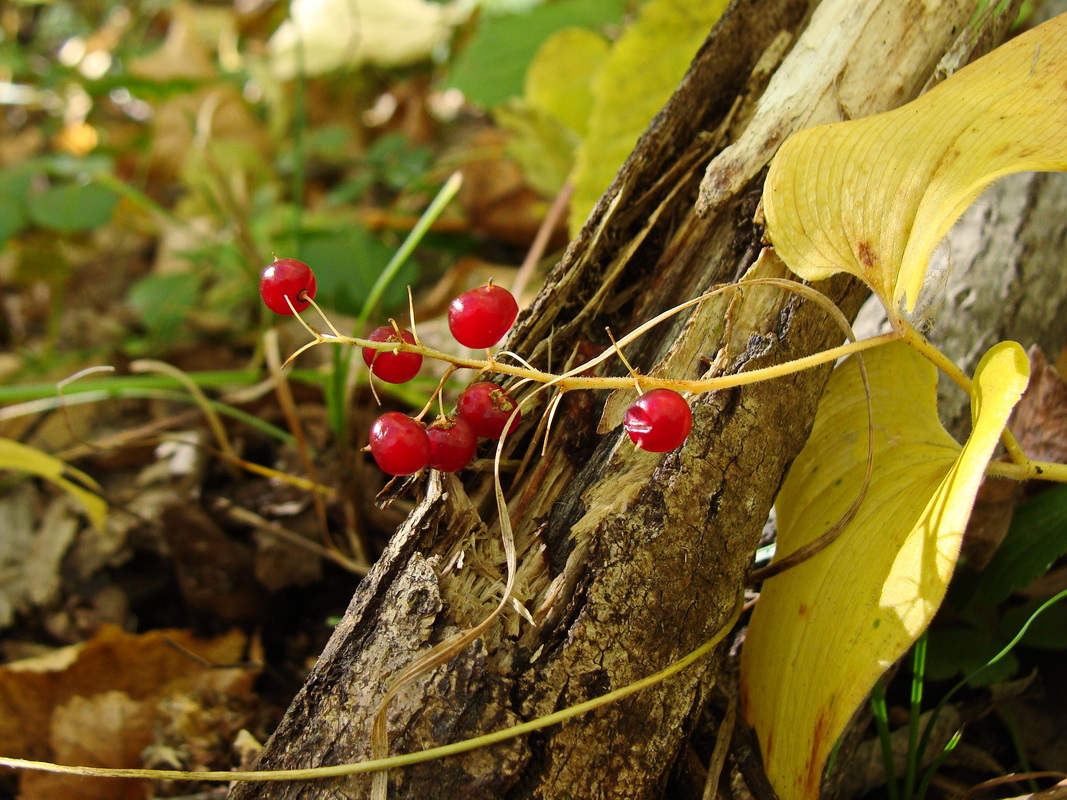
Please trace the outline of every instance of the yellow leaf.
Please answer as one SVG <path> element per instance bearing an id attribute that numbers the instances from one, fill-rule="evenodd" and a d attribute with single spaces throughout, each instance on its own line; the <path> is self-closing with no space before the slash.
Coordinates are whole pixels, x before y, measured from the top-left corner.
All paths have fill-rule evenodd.
<path id="1" fill-rule="evenodd" d="M 586 136 L 590 111 L 593 104 L 592 82 L 607 58 L 609 47 L 607 40 L 595 32 L 584 28 L 566 28 L 555 33 L 542 43 L 529 66 L 525 77 L 524 98 L 530 106 L 554 117 L 580 137 Z"/>
<path id="2" fill-rule="evenodd" d="M 900 108 L 868 118 L 807 129 L 788 139 L 773 162 L 765 185 L 764 202 L 768 233 L 780 255 L 794 272 L 806 280 L 820 280 L 842 270 L 860 277 L 878 295 L 892 318 L 897 318 L 902 300 L 908 312 L 913 311 L 933 249 L 960 215 L 994 179 L 1013 172 L 1067 169 L 1067 15 L 1062 15 L 1018 37 L 960 71 L 923 96 Z"/>
<path id="3" fill-rule="evenodd" d="M 726 0 L 648 0 L 640 6 L 637 20 L 615 44 L 607 61 L 594 82 L 594 101 L 588 124 L 588 134 L 578 152 L 575 176 L 575 190 L 571 204 L 570 229 L 577 232 L 626 159 L 651 120 L 669 98 L 688 68 L 689 64 L 727 4 Z"/>
<path id="4" fill-rule="evenodd" d="M 873 476 L 862 506 L 834 544 L 807 561 L 766 582 L 747 633 L 742 656 L 742 702 L 745 715 L 759 736 L 767 774 L 782 800 L 817 800 L 824 766 L 833 744 L 878 677 L 910 648 L 941 603 L 959 553 L 961 538 L 983 475 L 1010 412 L 1026 387 L 1030 367 L 1021 346 L 1009 341 L 992 347 L 977 368 L 974 385 L 972 435 L 962 449 L 942 427 L 936 415 L 936 369 L 910 348 L 897 342 L 871 351 L 864 357 L 871 383 L 874 424 Z M 837 368 L 824 393 L 809 442 L 795 461 L 777 501 L 779 554 L 783 557 L 820 535 L 842 516 L 861 488 L 867 455 L 867 405 L 854 358 Z"/>
<path id="5" fill-rule="evenodd" d="M 93 525 L 99 530 L 103 528 L 107 510 L 106 502 L 100 497 L 79 484 L 83 484 L 92 488 L 99 488 L 95 481 L 85 473 L 46 453 L 34 448 L 9 439 L 0 438 L 0 469 L 8 469 L 31 473 L 54 483 L 76 499 L 83 507 Z M 78 484 L 69 479 L 65 474 L 77 479 Z"/>

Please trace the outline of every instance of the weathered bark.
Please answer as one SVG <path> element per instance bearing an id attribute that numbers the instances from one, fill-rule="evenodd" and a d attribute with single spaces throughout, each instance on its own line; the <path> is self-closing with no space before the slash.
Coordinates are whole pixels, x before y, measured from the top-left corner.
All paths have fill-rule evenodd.
<path id="1" fill-rule="evenodd" d="M 533 454 L 520 473 L 505 480 L 519 560 L 516 595 L 534 621 L 512 613 L 463 653 L 402 690 L 388 709 L 392 753 L 407 752 L 485 733 L 598 696 L 661 669 L 707 640 L 728 618 L 742 589 L 764 521 L 785 472 L 807 436 L 828 367 L 694 399 L 695 427 L 685 447 L 665 456 L 636 452 L 618 431 L 595 433 L 602 411 L 617 422 L 619 399 L 585 391 L 565 395 L 543 456 Z M 604 328 L 623 333 L 665 309 L 747 272 L 762 254 L 757 270 L 781 270 L 754 222 L 765 166 L 778 144 L 799 127 L 891 108 L 915 96 L 964 27 L 975 3 L 827 0 L 812 15 L 805 0 L 737 0 L 713 32 L 667 107 L 658 116 L 512 336 L 508 346 L 542 367 L 580 361 L 611 345 Z M 370 726 L 390 678 L 438 641 L 483 619 L 497 602 L 506 574 L 491 486 L 485 479 L 433 475 L 417 487 L 422 499 L 358 591 L 323 655 L 259 760 L 261 770 L 331 764 L 368 758 Z M 716 675 L 716 664 L 705 663 L 624 701 L 523 738 L 391 774 L 392 798 L 650 798 L 660 796 Z M 631 364 L 680 379 L 739 372 L 782 362 L 841 343 L 842 334 L 817 306 L 769 288 L 709 300 L 689 317 L 674 317 L 626 349 Z M 351 777 L 310 783 L 243 784 L 232 791 L 233 799 L 366 797 L 369 778 Z M 818 287 L 851 316 L 867 293 L 851 279 L 837 278 Z M 507 446 L 511 459 L 528 456 L 544 400 Z M 805 27 L 814 30 L 781 60 Z M 778 84 L 763 90 L 780 62 Z M 615 359 L 605 369 L 625 374 Z"/>

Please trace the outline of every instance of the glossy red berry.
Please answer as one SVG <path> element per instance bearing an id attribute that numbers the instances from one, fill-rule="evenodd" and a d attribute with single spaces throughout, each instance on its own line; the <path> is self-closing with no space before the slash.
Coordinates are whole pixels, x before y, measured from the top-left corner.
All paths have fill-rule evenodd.
<path id="1" fill-rule="evenodd" d="M 466 292 L 454 299 L 450 305 L 448 316 L 449 328 L 456 341 L 465 346 L 476 349 L 488 348 L 498 343 L 512 326 L 517 316 L 518 306 L 512 294 L 502 287 L 490 284 Z"/>
<path id="2" fill-rule="evenodd" d="M 365 346 L 362 350 L 363 359 L 375 376 L 388 383 L 401 384 L 411 380 L 420 371 L 424 357 L 419 353 L 379 351 Z M 399 336 L 392 326 L 383 326 L 376 329 L 367 337 L 370 341 L 381 342 L 397 342 L 402 340 L 410 344 L 415 344 L 415 339 L 412 333 L 402 329 Z"/>
<path id="3" fill-rule="evenodd" d="M 469 424 L 477 436 L 492 439 L 499 439 L 503 434 L 514 412 L 514 420 L 507 432 L 512 434 L 521 420 L 521 413 L 516 412 L 517 405 L 504 389 L 494 383 L 483 382 L 472 384 L 462 393 L 457 402 L 457 414 Z"/>
<path id="4" fill-rule="evenodd" d="M 627 410 L 624 417 L 624 426 L 632 441 L 641 449 L 652 452 L 668 452 L 680 446 L 686 439 L 691 431 L 693 422 L 691 409 L 687 401 L 676 391 L 661 388 L 647 392 L 637 399 Z"/>
<path id="5" fill-rule="evenodd" d="M 392 475 L 407 475 L 415 473 L 427 466 L 430 454 L 430 442 L 425 429 L 421 422 L 399 412 L 387 412 L 378 418 L 372 426 L 369 439 L 369 445 L 371 453 L 379 467 L 385 472 Z"/>
<path id="6" fill-rule="evenodd" d="M 427 428 L 430 446 L 429 466 L 443 472 L 455 472 L 467 466 L 475 457 L 477 445 L 477 437 L 470 425 L 463 419 L 455 415 L 440 418 Z"/>
<path id="7" fill-rule="evenodd" d="M 298 313 L 310 306 L 309 299 L 314 299 L 317 288 L 315 276 L 308 265 L 295 259 L 277 259 L 263 270 L 260 281 L 260 294 L 264 303 L 277 314 L 292 315 L 293 312 L 286 300 L 287 296 Z"/>

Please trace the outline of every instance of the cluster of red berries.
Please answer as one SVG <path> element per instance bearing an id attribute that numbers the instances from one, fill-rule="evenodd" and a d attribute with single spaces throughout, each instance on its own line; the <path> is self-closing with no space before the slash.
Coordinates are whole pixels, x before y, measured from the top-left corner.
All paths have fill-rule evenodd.
<path id="1" fill-rule="evenodd" d="M 369 449 L 380 469 L 393 475 L 410 475 L 428 466 L 441 471 L 454 472 L 467 466 L 474 458 L 479 438 L 496 439 L 514 431 L 522 417 L 514 401 L 501 386 L 486 381 L 470 385 L 458 399 L 456 413 L 440 418 L 429 426 L 400 412 L 388 412 L 379 417 L 371 427 Z M 492 283 L 461 294 L 449 304 L 448 327 L 459 344 L 475 349 L 490 348 L 501 340 L 517 318 L 518 305 L 509 291 Z M 685 398 L 671 389 L 656 389 L 643 394 L 628 408 L 623 422 L 628 434 L 639 448 L 652 452 L 667 452 L 683 444 L 692 427 L 692 412 Z M 274 312 L 287 315 L 307 309 L 317 290 L 314 274 L 307 265 L 294 259 L 277 259 L 262 272 L 259 289 L 264 303 Z M 382 381 L 397 384 L 411 380 L 421 369 L 423 357 L 420 353 L 400 350 L 393 352 L 364 347 L 362 355 L 371 372 Z M 392 326 L 380 326 L 368 336 L 369 341 L 416 345 L 415 336 L 409 331 Z"/>
<path id="2" fill-rule="evenodd" d="M 515 402 L 503 388 L 494 383 L 480 382 L 469 386 L 460 396 L 455 413 L 439 418 L 429 426 L 400 412 L 388 412 L 379 417 L 370 428 L 369 449 L 379 467 L 391 475 L 409 475 L 428 466 L 444 472 L 455 472 L 467 466 L 474 459 L 479 438 L 496 439 L 515 430 L 521 418 Z"/>

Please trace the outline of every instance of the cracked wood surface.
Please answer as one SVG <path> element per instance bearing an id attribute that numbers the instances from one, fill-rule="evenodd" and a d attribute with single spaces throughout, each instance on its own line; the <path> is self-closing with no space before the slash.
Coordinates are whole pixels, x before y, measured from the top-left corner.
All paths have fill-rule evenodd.
<path id="1" fill-rule="evenodd" d="M 519 559 L 515 596 L 533 621 L 510 611 L 481 640 L 402 691 L 388 710 L 391 753 L 407 752 L 475 736 L 603 694 L 664 667 L 706 641 L 728 617 L 746 578 L 767 512 L 791 461 L 805 441 L 829 367 L 695 398 L 694 432 L 679 451 L 662 456 L 635 451 L 619 427 L 598 435 L 597 419 L 610 429 L 625 396 L 579 391 L 564 396 L 543 458 L 532 441 L 544 401 L 527 413 L 505 456 L 519 459 L 533 452 L 519 474 L 504 478 Z M 974 4 L 825 0 L 812 14 L 805 0 L 736 0 L 713 32 L 667 106 L 653 122 L 507 343 L 539 367 L 587 358 L 610 346 L 605 327 L 620 335 L 662 311 L 757 267 L 761 274 L 780 274 L 782 267 L 763 243 L 757 213 L 764 169 L 776 146 L 798 127 L 892 107 L 915 96 L 967 23 Z M 370 726 L 390 678 L 428 648 L 485 617 L 496 603 L 506 575 L 491 487 L 485 478 L 430 475 L 416 488 L 421 499 L 359 589 L 324 653 L 260 757 L 258 769 L 316 766 L 367 759 Z M 391 773 L 390 798 L 653 798 L 662 796 L 716 675 L 717 663 L 709 661 L 629 699 L 551 728 L 479 751 Z M 841 343 L 843 335 L 814 304 L 763 286 L 722 295 L 660 326 L 626 349 L 637 368 L 683 379 L 774 365 Z M 357 776 L 330 780 L 236 785 L 231 798 L 351 798 L 369 795 L 370 778 Z M 867 292 L 851 279 L 838 277 L 818 287 L 852 316 Z M 836 16 L 848 36 L 818 37 Z M 623 375 L 615 359 L 603 368 Z"/>

